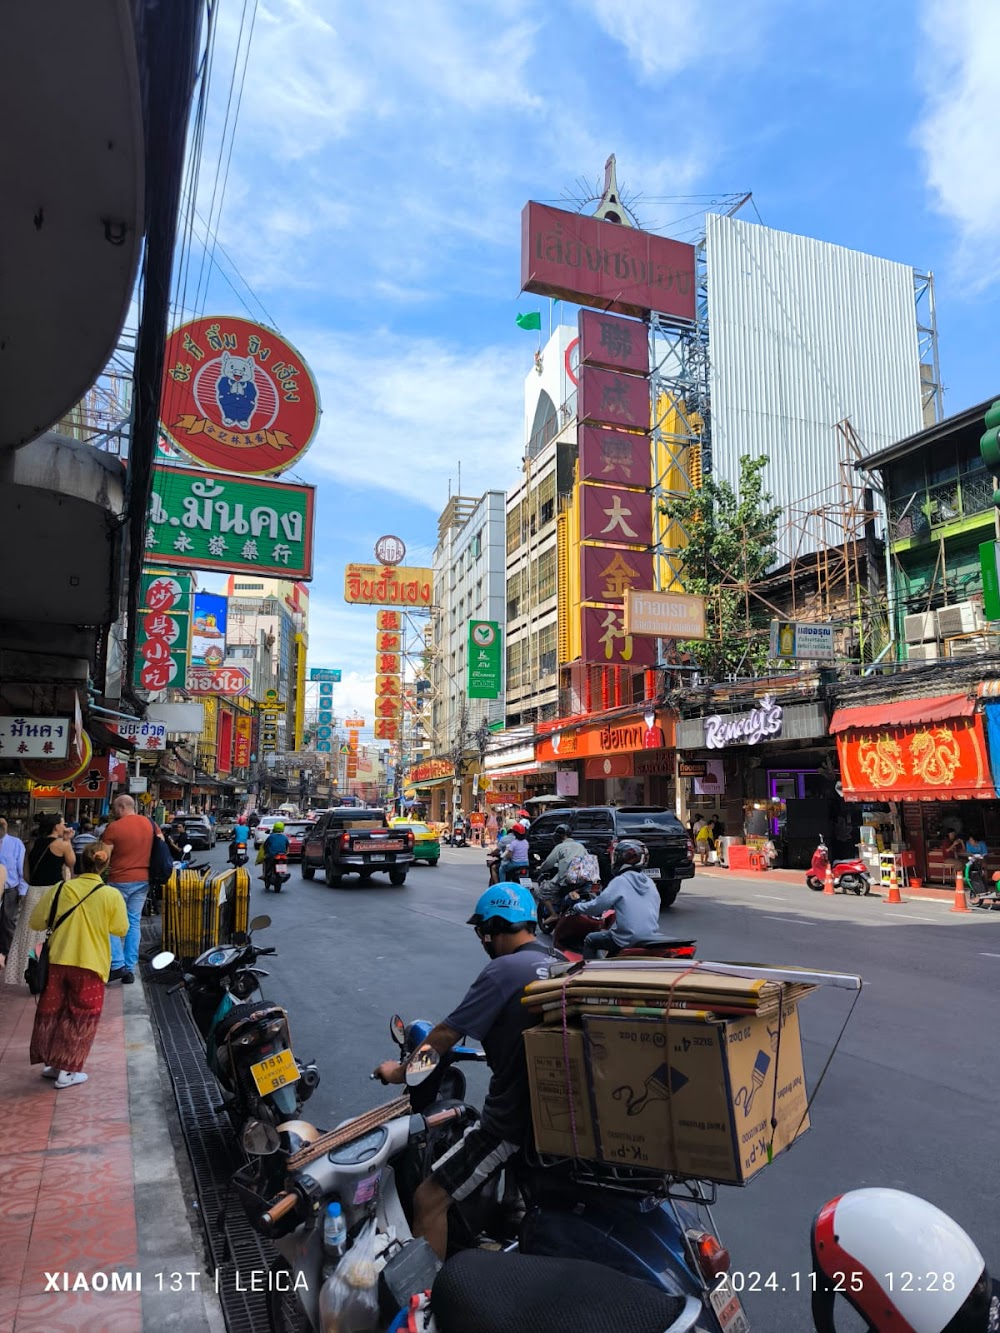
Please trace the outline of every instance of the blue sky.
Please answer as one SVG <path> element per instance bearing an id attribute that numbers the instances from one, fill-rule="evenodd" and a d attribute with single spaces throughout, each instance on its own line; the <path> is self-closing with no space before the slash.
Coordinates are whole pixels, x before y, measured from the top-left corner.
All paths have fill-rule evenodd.
<path id="1" fill-rule="evenodd" d="M 1000 391 L 997 322 L 1000 311 L 1000 138 L 997 134 L 1000 8 L 993 0 L 698 0 L 387 0 L 359 5 L 333 0 L 260 0 L 218 232 L 221 244 L 202 309 L 246 313 L 222 275 L 225 271 L 255 315 L 264 311 L 313 366 L 324 406 L 323 425 L 298 474 L 319 486 L 311 661 L 345 669 L 341 703 L 371 713 L 374 612 L 346 607 L 341 597 L 345 562 L 368 559 L 377 536 L 394 531 L 410 546 L 409 563 L 429 562 L 439 512 L 461 465 L 464 493 L 509 487 L 518 476 L 524 375 L 530 370 L 534 339 L 514 326 L 516 311 L 538 307 L 538 298 L 519 298 L 519 211 L 528 198 L 556 201 L 597 182 L 609 151 L 617 153 L 619 181 L 644 226 L 694 240 L 694 207 L 664 200 L 753 190 L 755 207 L 740 216 L 935 271 L 946 411 L 954 412 Z M 218 138 L 239 36 L 241 3 L 225 0 L 220 25 L 199 209 L 208 218 Z"/>

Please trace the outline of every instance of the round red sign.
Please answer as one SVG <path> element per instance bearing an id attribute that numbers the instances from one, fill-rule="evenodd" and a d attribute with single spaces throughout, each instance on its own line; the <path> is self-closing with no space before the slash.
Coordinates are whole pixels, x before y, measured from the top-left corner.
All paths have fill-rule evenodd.
<path id="1" fill-rule="evenodd" d="M 406 548 L 401 538 L 393 535 L 385 535 L 379 538 L 375 546 L 375 555 L 380 564 L 394 567 L 402 562 L 406 554 Z"/>
<path id="2" fill-rule="evenodd" d="M 252 475 L 278 474 L 290 468 L 308 449 L 320 421 L 319 395 L 309 369 L 294 347 L 267 327 L 233 316 L 212 316 L 186 322 L 170 334 L 166 346 L 160 415 L 162 429 L 171 441 L 197 461 L 212 469 Z"/>

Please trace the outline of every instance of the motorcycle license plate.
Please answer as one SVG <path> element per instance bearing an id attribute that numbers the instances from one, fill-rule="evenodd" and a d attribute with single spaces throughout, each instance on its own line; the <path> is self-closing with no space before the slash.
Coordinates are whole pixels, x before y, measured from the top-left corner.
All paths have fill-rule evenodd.
<path id="1" fill-rule="evenodd" d="M 750 1333 L 750 1324 L 744 1311 L 738 1296 L 732 1291 L 727 1278 L 723 1277 L 719 1284 L 709 1292 L 710 1303 L 718 1319 L 723 1333 Z"/>
<path id="2" fill-rule="evenodd" d="M 299 1073 L 292 1050 L 286 1049 L 278 1053 L 252 1065 L 250 1069 L 260 1095 L 266 1095 L 298 1080 Z"/>
<path id="3" fill-rule="evenodd" d="M 660 869 L 656 867 L 647 867 L 646 872 L 651 879 L 659 879 L 661 874 Z"/>

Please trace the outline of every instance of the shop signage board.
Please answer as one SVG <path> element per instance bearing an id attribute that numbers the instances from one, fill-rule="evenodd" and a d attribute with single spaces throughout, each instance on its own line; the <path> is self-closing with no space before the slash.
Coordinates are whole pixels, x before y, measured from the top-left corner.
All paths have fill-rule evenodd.
<path id="1" fill-rule="evenodd" d="M 104 799 L 109 793 L 109 782 L 110 760 L 108 755 L 92 760 L 83 772 L 76 777 L 57 784 L 48 785 L 36 782 L 32 791 L 33 798 L 38 799 L 64 798 L 75 799 Z"/>
<path id="2" fill-rule="evenodd" d="M 22 759 L 63 759 L 68 757 L 70 738 L 73 722 L 69 717 L 0 716 L 0 757 L 10 757 Z"/>
<path id="3" fill-rule="evenodd" d="M 639 552 L 616 547 L 581 545 L 581 600 L 590 603 L 610 602 L 620 606 L 629 590 L 650 588 L 653 581 L 653 553 Z"/>
<path id="4" fill-rule="evenodd" d="M 705 604 L 703 596 L 670 592 L 654 592 L 632 588 L 624 594 L 625 623 L 630 633 L 636 636 L 660 637 L 681 640 L 703 640 L 705 636 Z"/>
<path id="5" fill-rule="evenodd" d="M 623 621 L 624 613 L 622 607 L 593 607 L 585 606 L 582 610 L 582 656 L 584 661 L 604 665 L 630 665 L 634 667 L 652 667 L 656 660 L 656 644 L 650 639 L 634 638 L 625 631 Z"/>
<path id="6" fill-rule="evenodd" d="M 706 761 L 704 773 L 693 780 L 694 791 L 696 795 L 718 795 L 725 792 L 725 782 L 724 761 L 715 759 Z"/>
<path id="7" fill-rule="evenodd" d="M 340 669 L 333 669 L 314 667 L 310 668 L 309 677 L 310 681 L 314 682 L 318 681 L 325 682 L 340 683 L 342 678 L 342 673 Z"/>
<path id="8" fill-rule="evenodd" d="M 764 695 L 751 711 L 734 714 L 708 716 L 703 719 L 704 736 L 706 747 L 712 749 L 721 749 L 731 745 L 753 745 L 760 742 L 774 739 L 781 735 L 783 723 L 783 709 L 771 695 Z"/>
<path id="9" fill-rule="evenodd" d="M 495 700 L 500 697 L 502 682 L 502 635 L 498 622 L 482 620 L 472 620 L 469 626 L 467 695 L 469 699 Z"/>
<path id="10" fill-rule="evenodd" d="M 578 420 L 582 423 L 594 423 L 626 430 L 649 431 L 651 423 L 651 411 L 648 379 L 601 369 L 594 366 L 581 366 L 578 396 Z"/>
<path id="11" fill-rule="evenodd" d="M 251 761 L 252 741 L 252 719 L 248 716 L 237 716 L 235 724 L 235 733 L 233 759 L 234 768 L 239 769 L 248 767 Z"/>
<path id="12" fill-rule="evenodd" d="M 595 310 L 584 309 L 579 312 L 579 361 L 581 366 L 593 366 L 645 376 L 649 375 L 649 337 L 645 323 Z"/>
<path id="13" fill-rule="evenodd" d="M 274 330 L 237 316 L 207 316 L 184 323 L 167 336 L 160 409 L 161 429 L 169 440 L 206 468 L 247 475 L 272 475 L 288 469 L 307 451 L 318 428 L 320 416 L 319 395 L 312 375 L 298 351 Z"/>
<path id="14" fill-rule="evenodd" d="M 836 735 L 844 799 L 878 801 L 992 799 L 996 794 L 989 767 L 987 741 L 979 714 L 933 722 L 845 731 Z"/>
<path id="15" fill-rule="evenodd" d="M 707 761 L 699 760 L 699 761 L 680 759 L 678 762 L 678 776 L 690 778 L 701 777 L 705 776 Z"/>
<path id="16" fill-rule="evenodd" d="M 383 566 L 365 564 L 347 564 L 345 571 L 345 601 L 350 604 L 383 605 L 427 609 L 433 603 L 433 569 L 423 567 Z"/>
<path id="17" fill-rule="evenodd" d="M 186 688 L 190 693 L 212 695 L 247 696 L 250 692 L 250 675 L 244 668 L 229 666 L 217 668 L 192 667 L 188 674 Z"/>
<path id="18" fill-rule="evenodd" d="M 402 539 L 394 535 L 384 535 L 377 540 L 374 549 L 375 556 L 380 565 L 396 566 L 402 563 L 406 554 L 406 546 Z"/>
<path id="19" fill-rule="evenodd" d="M 148 718 L 143 720 L 137 719 L 133 721 L 117 720 L 108 720 L 105 725 L 118 736 L 133 742 L 139 751 L 164 751 L 168 729 L 165 722 Z"/>
<path id="20" fill-rule="evenodd" d="M 199 591 L 193 598 L 193 620 L 191 646 L 191 661 L 194 666 L 220 667 L 225 663 L 228 613 L 228 597 Z"/>
<path id="21" fill-rule="evenodd" d="M 651 311 L 687 323 L 695 320 L 695 252 L 693 246 L 633 228 L 628 228 L 587 215 L 556 208 L 531 201 L 522 209 L 521 290 L 640 318 Z"/>
<path id="22" fill-rule="evenodd" d="M 155 467 L 145 545 L 151 558 L 180 568 L 274 575 L 290 581 L 308 581 L 312 579 L 315 487 L 250 477 L 236 477 L 190 468 Z"/>
<path id="23" fill-rule="evenodd" d="M 578 429 L 580 479 L 632 487 L 649 488 L 652 480 L 650 435 L 628 432 L 591 425 L 580 425 Z"/>
<path id="24" fill-rule="evenodd" d="M 536 758 L 541 762 L 617 754 L 638 751 L 659 751 L 672 746 L 674 742 L 674 727 L 672 718 L 666 714 L 649 712 L 628 717 L 611 724 L 574 727 L 567 727 L 565 721 L 538 724 L 539 736 L 536 746 Z"/>
<path id="25" fill-rule="evenodd" d="M 588 542 L 649 547 L 652 543 L 652 502 L 648 492 L 585 483 L 581 487 L 581 510 L 580 531 L 581 541 Z"/>
<path id="26" fill-rule="evenodd" d="M 142 574 L 138 631 L 136 636 L 135 685 L 151 692 L 159 692 L 172 686 L 183 688 L 189 663 L 192 598 L 192 576 L 186 572 L 175 573 L 146 570 Z"/>
<path id="27" fill-rule="evenodd" d="M 1000 620 L 1000 542 L 988 541 L 979 545 L 979 551 L 983 588 L 983 604 L 985 618 L 990 621 Z"/>
<path id="28" fill-rule="evenodd" d="M 835 629 L 834 625 L 796 622 L 783 622 L 775 620 L 770 622 L 770 655 L 773 659 L 783 661 L 807 660 L 822 661 L 832 661 L 836 660 L 835 639 Z"/>
<path id="29" fill-rule="evenodd" d="M 429 760 L 412 766 L 407 774 L 407 782 L 413 785 L 434 780 L 439 778 L 452 776 L 454 772 L 454 767 L 448 760 Z"/>

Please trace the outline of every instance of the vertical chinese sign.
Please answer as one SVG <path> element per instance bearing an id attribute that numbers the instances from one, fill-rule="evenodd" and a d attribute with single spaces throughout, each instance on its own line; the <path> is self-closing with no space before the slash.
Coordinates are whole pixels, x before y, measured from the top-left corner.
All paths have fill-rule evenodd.
<path id="1" fill-rule="evenodd" d="M 240 715 L 236 717 L 235 730 L 235 737 L 233 755 L 233 765 L 236 770 L 245 769 L 249 767 L 251 761 L 252 743 L 252 718 L 247 715 Z"/>
<path id="2" fill-rule="evenodd" d="M 171 686 L 183 688 L 187 679 L 193 593 L 191 575 L 185 572 L 169 573 L 151 570 L 143 573 L 140 596 L 139 623 L 137 627 L 134 683 L 137 687 L 152 692 L 159 692 Z"/>
<path id="3" fill-rule="evenodd" d="M 377 740 L 399 741 L 401 734 L 403 703 L 402 672 L 402 613 L 395 610 L 379 610 L 376 615 L 375 694 L 375 718 L 374 735 Z"/>

